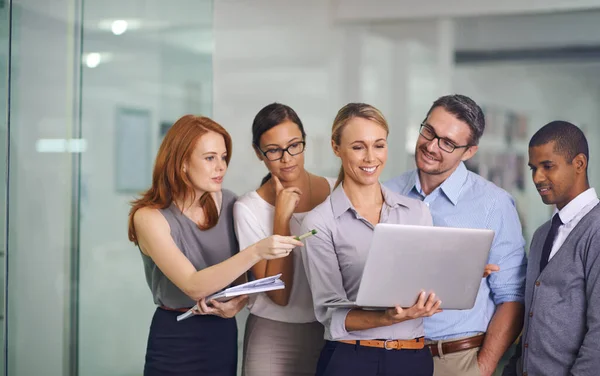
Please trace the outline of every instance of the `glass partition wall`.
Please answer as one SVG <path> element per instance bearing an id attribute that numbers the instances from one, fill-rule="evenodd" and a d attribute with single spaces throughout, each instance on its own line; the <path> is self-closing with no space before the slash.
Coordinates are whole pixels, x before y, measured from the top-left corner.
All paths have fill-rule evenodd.
<path id="1" fill-rule="evenodd" d="M 139 251 L 127 240 L 127 218 L 130 202 L 137 193 L 148 187 L 153 160 L 162 135 L 177 118 L 186 113 L 212 115 L 212 1 L 181 0 L 174 3 L 158 0 L 130 1 L 80 0 L 12 0 L 12 30 L 8 21 L 10 1 L 0 0 L 0 176 L 5 177 L 8 103 L 9 39 L 12 46 L 10 57 L 10 149 L 9 202 L 8 317 L 6 349 L 7 375 L 142 375 L 149 322 L 155 308 L 145 280 Z M 0 278 L 4 275 L 5 196 L 4 185 L 0 185 Z M 1 287 L 0 302 L 4 301 Z"/>
<path id="2" fill-rule="evenodd" d="M 6 227 L 7 223 L 7 186 L 8 136 L 8 123 L 9 119 L 8 102 L 9 95 L 10 37 L 10 1 L 0 0 L 0 343 L 5 344 L 5 329 L 6 325 L 5 300 L 6 283 L 7 237 Z M 4 375 L 5 365 L 4 350 L 0 356 L 0 372 Z"/>
<path id="3" fill-rule="evenodd" d="M 145 279 L 139 251 L 127 240 L 127 220 L 130 202 L 137 193 L 149 187 L 154 158 L 162 137 L 172 123 L 185 113 L 212 115 L 212 2 L 192 0 L 169 2 L 158 0 L 145 1 L 143 6 L 135 7 L 129 2 L 113 2 L 107 7 L 105 1 L 85 0 L 83 15 L 84 34 L 83 38 L 81 104 L 82 139 L 87 147 L 81 155 L 80 186 L 79 304 L 79 375 L 141 375 L 149 326 L 155 307 Z"/>

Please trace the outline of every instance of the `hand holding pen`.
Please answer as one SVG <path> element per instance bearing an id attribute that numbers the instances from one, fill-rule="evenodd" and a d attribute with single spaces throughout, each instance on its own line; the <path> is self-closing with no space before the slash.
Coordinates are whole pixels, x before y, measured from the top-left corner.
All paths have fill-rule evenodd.
<path id="1" fill-rule="evenodd" d="M 304 234 L 294 237 L 295 240 L 301 241 L 309 237 L 310 236 L 315 235 L 317 232 L 318 231 L 314 229 Z"/>
<path id="2" fill-rule="evenodd" d="M 303 247 L 304 245 L 301 241 L 308 237 L 317 233 L 315 229 L 304 234 L 297 236 L 288 236 L 272 235 L 254 244 L 254 249 L 263 260 L 270 260 L 288 256 L 295 247 Z"/>
<path id="3" fill-rule="evenodd" d="M 302 243 L 291 236 L 272 235 L 254 244 L 251 249 L 262 260 L 267 260 L 276 259 L 287 256 L 296 247 L 302 247 L 304 243 Z"/>

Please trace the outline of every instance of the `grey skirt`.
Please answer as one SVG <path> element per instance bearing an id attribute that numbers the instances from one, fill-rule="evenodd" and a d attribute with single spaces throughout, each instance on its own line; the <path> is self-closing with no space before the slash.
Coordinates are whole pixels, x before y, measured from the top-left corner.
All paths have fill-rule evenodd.
<path id="1" fill-rule="evenodd" d="M 319 322 L 307 323 L 288 323 L 270 320 L 250 314 L 247 320 L 244 341 L 243 366 L 243 376 L 314 376 L 316 369 L 316 365 L 321 351 L 324 345 L 324 328 Z"/>

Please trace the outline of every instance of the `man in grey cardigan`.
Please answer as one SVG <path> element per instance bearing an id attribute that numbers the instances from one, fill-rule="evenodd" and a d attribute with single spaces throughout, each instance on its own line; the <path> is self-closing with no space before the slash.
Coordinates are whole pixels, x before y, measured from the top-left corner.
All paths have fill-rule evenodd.
<path id="1" fill-rule="evenodd" d="M 514 373 L 525 376 L 593 376 L 600 375 L 600 208 L 598 197 L 594 188 L 590 188 L 587 173 L 589 155 L 587 141 L 582 131 L 574 125 L 563 121 L 554 121 L 541 128 L 532 138 L 529 144 L 529 163 L 536 188 L 545 204 L 556 205 L 557 210 L 552 219 L 537 229 L 532 239 L 527 270 L 525 298 L 525 321 L 521 342 L 521 358 L 512 362 Z M 507 367 L 505 374 L 510 374 Z"/>

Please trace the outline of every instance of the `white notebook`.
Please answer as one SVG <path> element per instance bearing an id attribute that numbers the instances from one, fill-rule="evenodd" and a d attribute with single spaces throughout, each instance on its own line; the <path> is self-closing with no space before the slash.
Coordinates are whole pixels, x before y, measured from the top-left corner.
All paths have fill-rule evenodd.
<path id="1" fill-rule="evenodd" d="M 227 301 L 239 295 L 246 295 L 275 290 L 284 289 L 286 284 L 280 279 L 281 273 L 273 276 L 252 281 L 225 289 L 219 292 L 213 294 L 207 297 L 205 301 L 215 300 L 221 302 Z M 178 316 L 177 321 L 183 320 L 193 316 L 193 310 L 198 308 L 196 305 L 185 313 Z"/>

